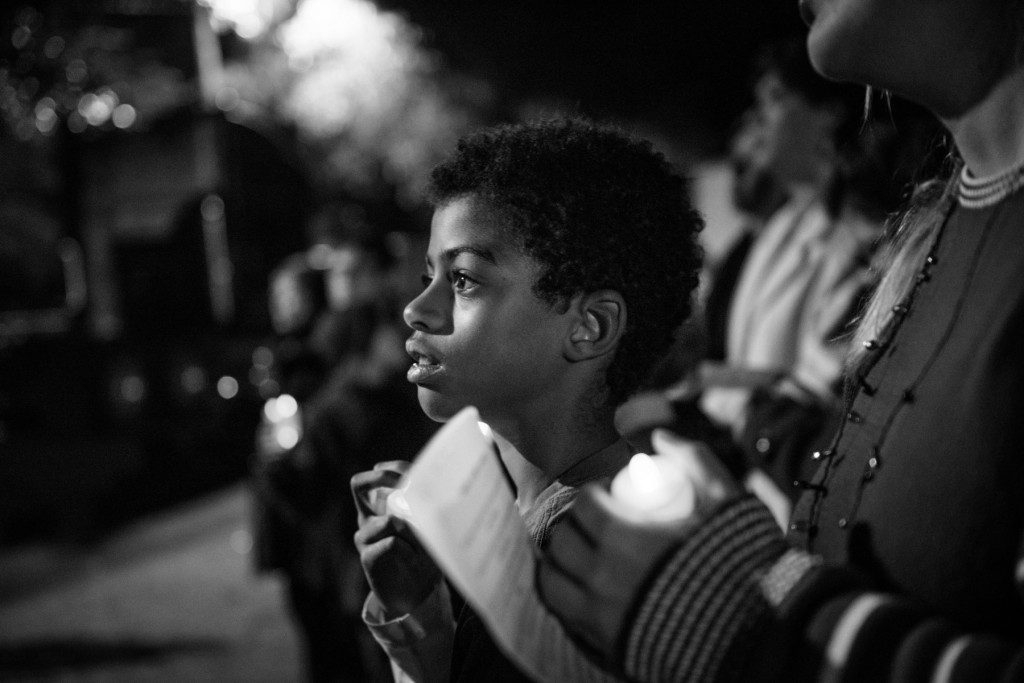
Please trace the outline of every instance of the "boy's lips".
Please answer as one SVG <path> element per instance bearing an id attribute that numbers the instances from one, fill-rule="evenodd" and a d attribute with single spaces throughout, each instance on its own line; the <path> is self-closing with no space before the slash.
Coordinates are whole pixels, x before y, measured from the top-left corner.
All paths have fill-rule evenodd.
<path id="1" fill-rule="evenodd" d="M 407 381 L 418 384 L 427 381 L 442 371 L 442 364 L 436 355 L 411 338 L 406 343 L 406 351 L 414 361 L 407 371 Z"/>

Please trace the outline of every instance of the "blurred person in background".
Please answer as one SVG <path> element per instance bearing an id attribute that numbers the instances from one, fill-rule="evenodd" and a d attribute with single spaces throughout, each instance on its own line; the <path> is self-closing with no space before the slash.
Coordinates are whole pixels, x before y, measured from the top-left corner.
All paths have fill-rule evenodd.
<path id="1" fill-rule="evenodd" d="M 1024 463 L 1016 436 L 1024 404 L 1024 236 L 1024 4 L 1017 0 L 804 0 L 800 6 L 810 26 L 808 45 L 814 65 L 824 75 L 889 90 L 924 105 L 940 119 L 956 144 L 946 171 L 918 189 L 897 221 L 883 276 L 856 325 L 846 371 L 847 391 L 843 420 L 794 512 L 788 538 L 782 538 L 765 506 L 742 492 L 706 449 L 658 431 L 654 439 L 660 451 L 686 457 L 697 503 L 691 515 L 662 526 L 630 522 L 608 495 L 595 487 L 580 495 L 568 522 L 557 529 L 539 574 L 542 594 L 573 631 L 618 664 L 635 681 L 1024 681 Z"/>
<path id="2" fill-rule="evenodd" d="M 705 335 L 705 356 L 707 360 L 724 362 L 726 355 L 726 342 L 729 310 L 737 282 L 753 242 L 767 221 L 789 198 L 785 188 L 765 164 L 756 163 L 755 152 L 761 141 L 762 132 L 759 118 L 751 108 L 742 116 L 738 126 L 730 141 L 728 160 L 732 173 L 730 197 L 735 208 L 742 214 L 742 223 L 721 259 L 705 277 L 705 295 L 701 306 Z"/>
<path id="3" fill-rule="evenodd" d="M 323 357 L 331 368 L 352 354 L 365 353 L 381 320 L 390 318 L 398 304 L 393 279 L 396 257 L 393 244 L 389 244 L 389 232 L 369 222 L 363 213 L 350 206 L 330 205 L 316 221 L 313 230 L 318 242 L 326 247 L 321 253 L 327 307 L 316 322 L 309 341 L 311 349 Z"/>
<path id="4" fill-rule="evenodd" d="M 344 221 L 334 209 L 318 227 L 330 250 L 314 250 L 323 270 L 302 282 L 319 282 L 326 307 L 310 326 L 304 350 L 310 368 L 320 368 L 313 390 L 301 396 L 280 395 L 267 404 L 279 413 L 276 419 L 263 421 L 253 483 L 261 513 L 260 527 L 269 537 L 260 540 L 259 569 L 280 571 L 287 584 L 289 604 L 305 648 L 307 680 L 314 683 L 387 680 L 387 661 L 362 624 L 359 613 L 367 587 L 351 539 L 355 532 L 356 511 L 347 487 L 352 475 L 384 460 L 413 457 L 432 434 L 436 425 L 421 414 L 415 392 L 404 379 L 408 364 L 396 280 L 396 248 L 403 239 L 362 221 Z M 294 444 L 278 437 L 289 427 Z M 289 299 L 299 291 L 291 288 L 282 299 Z"/>
<path id="5" fill-rule="evenodd" d="M 317 267 L 309 250 L 289 256 L 271 273 L 268 296 L 270 319 L 274 337 L 271 347 L 275 380 L 281 393 L 290 395 L 302 402 L 315 392 L 329 366 L 328 360 L 311 347 L 309 339 L 318 319 L 326 311 L 327 305 L 323 271 Z"/>
<path id="6" fill-rule="evenodd" d="M 670 419 L 643 425 L 646 435 L 655 426 L 667 426 L 686 436 L 708 443 L 733 473 L 769 501 L 783 527 L 800 489 L 794 482 L 808 477 L 816 466 L 810 453 L 825 446 L 841 413 L 841 377 L 849 326 L 873 282 L 872 260 L 887 214 L 896 209 L 926 147 L 939 132 L 933 117 L 904 103 L 887 114 L 894 119 L 863 122 L 863 89 L 828 81 L 813 71 L 802 36 L 765 46 L 758 64 L 754 107 L 743 116 L 731 142 L 730 157 L 734 171 L 733 202 L 749 220 L 717 267 L 703 307 L 705 357 L 693 373 L 655 398 L 671 405 Z"/>

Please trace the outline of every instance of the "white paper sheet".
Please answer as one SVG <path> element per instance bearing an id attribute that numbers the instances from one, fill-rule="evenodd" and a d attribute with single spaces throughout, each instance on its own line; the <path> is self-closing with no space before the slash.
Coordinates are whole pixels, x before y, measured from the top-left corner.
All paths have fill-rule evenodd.
<path id="1" fill-rule="evenodd" d="M 619 680 L 594 666 L 568 637 L 555 617 L 545 609 L 534 588 L 535 549 L 514 504 L 514 500 L 493 444 L 480 425 L 477 411 L 469 406 L 452 418 L 421 451 L 403 481 L 402 489 L 409 520 L 424 546 L 456 587 L 482 619 L 498 646 L 526 673 L 541 683 L 601 682 Z"/>

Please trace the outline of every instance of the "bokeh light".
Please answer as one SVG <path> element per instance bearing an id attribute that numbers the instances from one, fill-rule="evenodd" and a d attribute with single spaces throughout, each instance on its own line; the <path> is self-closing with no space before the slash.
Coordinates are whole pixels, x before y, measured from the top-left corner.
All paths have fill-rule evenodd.
<path id="1" fill-rule="evenodd" d="M 219 395 L 226 400 L 234 398 L 239 393 L 239 385 L 237 380 L 230 376 L 222 376 L 217 383 L 217 390 Z"/>

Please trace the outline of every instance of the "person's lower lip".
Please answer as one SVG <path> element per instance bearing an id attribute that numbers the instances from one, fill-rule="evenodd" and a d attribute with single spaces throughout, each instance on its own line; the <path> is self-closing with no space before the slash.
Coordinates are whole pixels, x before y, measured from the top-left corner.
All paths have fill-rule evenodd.
<path id="1" fill-rule="evenodd" d="M 419 364 L 412 364 L 407 371 L 407 381 L 418 384 L 428 381 L 435 376 L 441 371 L 441 366 L 436 364 L 423 365 Z"/>

